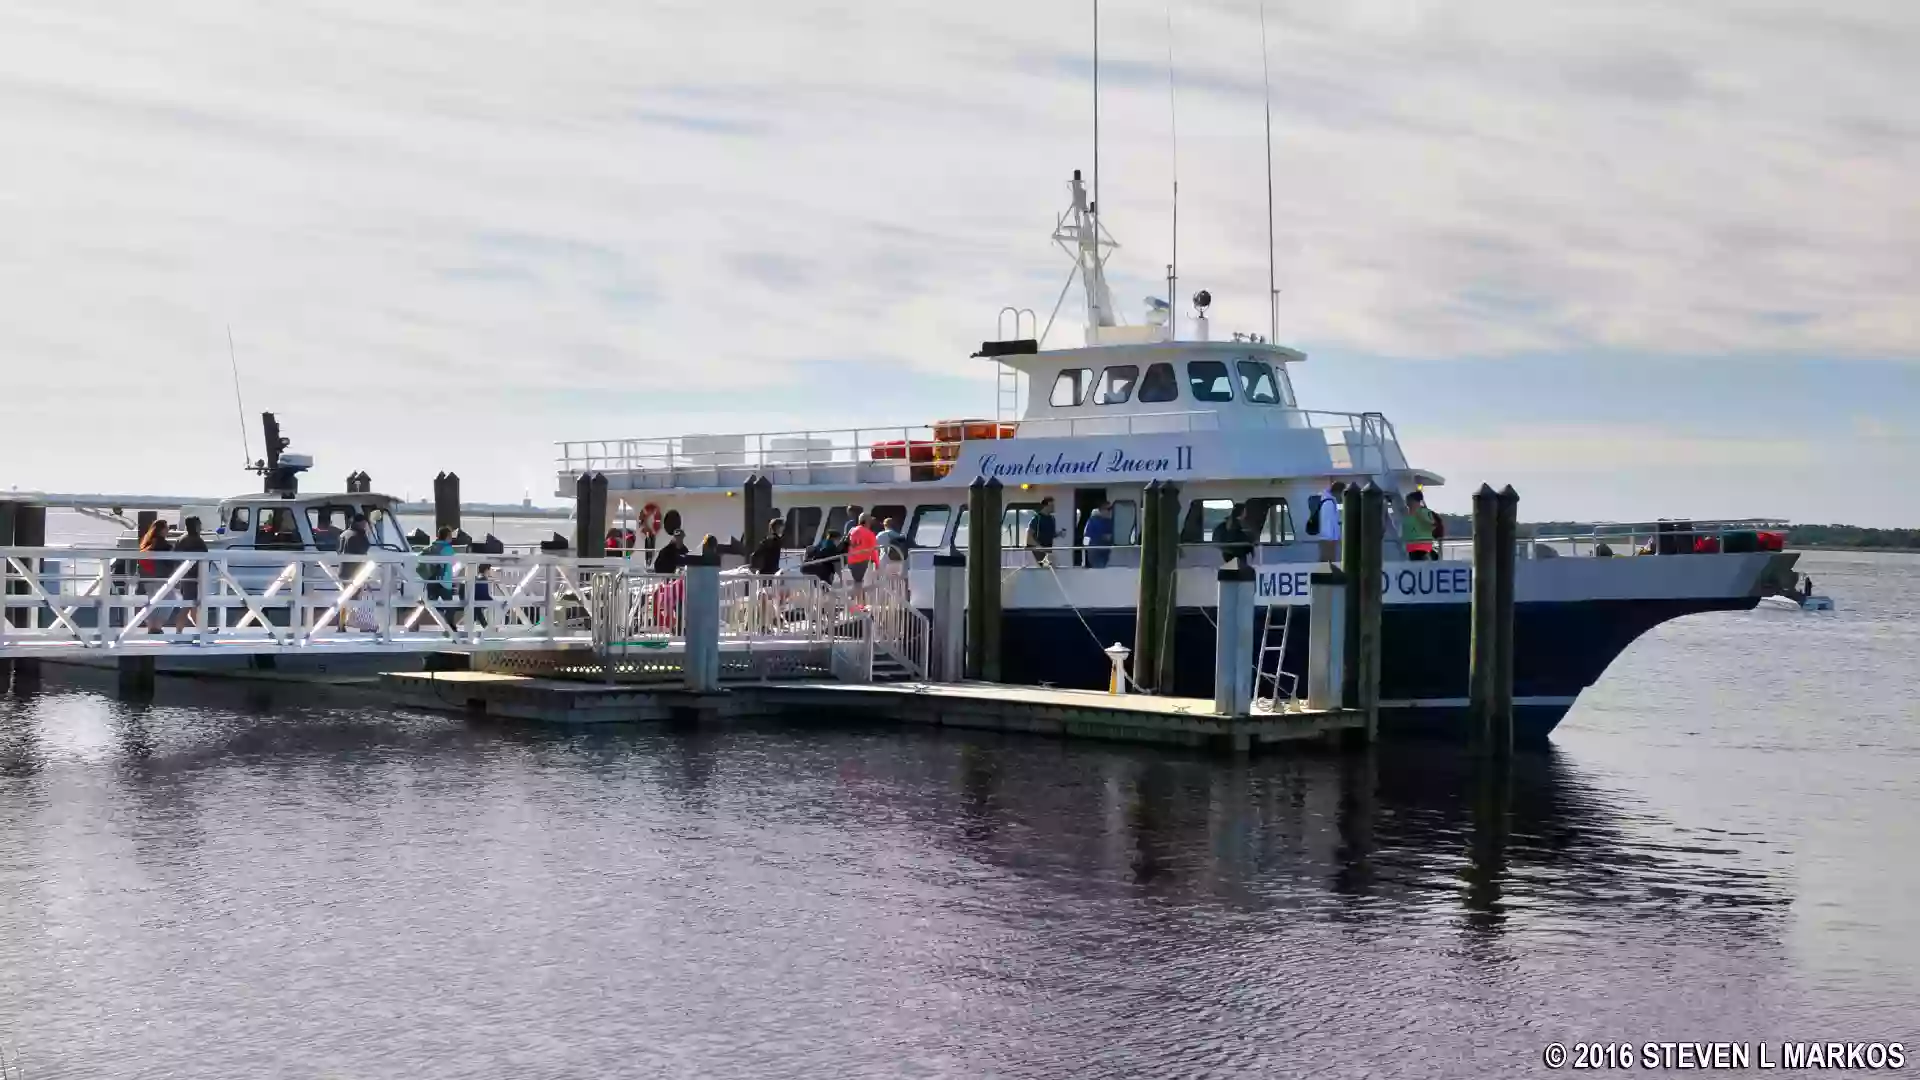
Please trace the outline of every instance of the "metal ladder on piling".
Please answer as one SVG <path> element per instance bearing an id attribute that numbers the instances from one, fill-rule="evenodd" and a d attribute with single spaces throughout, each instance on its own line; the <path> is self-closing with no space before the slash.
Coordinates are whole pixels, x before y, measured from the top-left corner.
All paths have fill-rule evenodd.
<path id="1" fill-rule="evenodd" d="M 1256 712 L 1278 713 L 1284 711 L 1298 697 L 1298 676 L 1283 670 L 1284 660 L 1292 620 L 1290 607 L 1281 607 L 1283 614 L 1282 631 L 1277 645 L 1272 643 L 1270 632 L 1271 614 L 1275 606 L 1270 604 L 1262 609 L 1260 637 L 1260 647 L 1256 655 L 1254 678 L 1254 696 L 1253 707 Z M 1283 681 L 1286 695 L 1281 696 Z"/>

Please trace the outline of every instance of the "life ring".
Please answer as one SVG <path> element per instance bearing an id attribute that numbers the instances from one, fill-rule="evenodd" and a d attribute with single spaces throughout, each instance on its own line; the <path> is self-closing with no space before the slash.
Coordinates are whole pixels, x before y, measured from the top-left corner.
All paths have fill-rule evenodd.
<path id="1" fill-rule="evenodd" d="M 661 529 L 662 515 L 660 507 L 653 503 L 648 503 L 641 509 L 637 523 L 642 534 L 647 537 L 655 537 Z"/>

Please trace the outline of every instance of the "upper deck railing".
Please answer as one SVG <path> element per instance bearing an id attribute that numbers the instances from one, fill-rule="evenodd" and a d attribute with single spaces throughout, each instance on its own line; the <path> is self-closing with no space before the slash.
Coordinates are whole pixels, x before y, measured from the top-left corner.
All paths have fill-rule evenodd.
<path id="1" fill-rule="evenodd" d="M 821 479 L 866 480 L 874 469 L 910 471 L 917 464 L 940 474 L 958 458 L 963 443 L 979 440 L 1101 437 L 1274 430 L 1321 430 L 1337 468 L 1352 468 L 1351 451 L 1355 446 L 1398 448 L 1397 432 L 1383 415 L 1271 407 L 1248 407 L 1237 409 L 1079 415 L 1003 422 L 972 420 L 933 424 L 650 438 L 566 441 L 558 443 L 558 472 L 564 477 L 591 473 L 649 473 L 667 476 L 725 470 L 821 470 Z"/>

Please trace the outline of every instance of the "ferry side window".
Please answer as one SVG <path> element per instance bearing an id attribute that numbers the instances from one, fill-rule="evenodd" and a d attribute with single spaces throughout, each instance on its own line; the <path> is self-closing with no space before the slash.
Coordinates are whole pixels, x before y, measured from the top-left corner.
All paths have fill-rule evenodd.
<path id="1" fill-rule="evenodd" d="M 1182 543 L 1197 544 L 1209 542 L 1214 529 L 1227 519 L 1233 505 L 1232 500 L 1193 500 L 1188 505 L 1187 513 L 1184 519 L 1180 537 Z"/>
<path id="2" fill-rule="evenodd" d="M 816 537 L 823 514 L 822 508 L 817 507 L 796 507 L 789 510 L 784 531 L 785 547 L 803 549 L 812 545 Z"/>
<path id="3" fill-rule="evenodd" d="M 1264 529 L 1260 535 L 1260 542 L 1271 544 L 1292 544 L 1296 538 L 1289 502 L 1284 498 L 1275 499 L 1267 515 Z"/>
<path id="4" fill-rule="evenodd" d="M 317 551 L 335 551 L 348 523 L 356 511 L 355 507 L 336 505 L 307 508 L 309 529 Z"/>
<path id="5" fill-rule="evenodd" d="M 897 529 L 905 529 L 908 522 L 907 513 L 907 507 L 903 505 L 876 505 L 869 511 L 873 517 L 873 530 L 877 533 L 882 530 L 887 519 L 892 519 Z"/>
<path id="6" fill-rule="evenodd" d="M 1280 399 L 1271 366 L 1265 362 L 1252 359 L 1237 361 L 1242 399 L 1251 403 L 1262 404 L 1277 404 Z"/>
<path id="7" fill-rule="evenodd" d="M 1103 370 L 1095 397 L 1095 403 L 1100 405 L 1123 404 L 1130 400 L 1139 375 L 1138 365 L 1113 365 Z"/>
<path id="8" fill-rule="evenodd" d="M 1115 545 L 1132 546 L 1139 544 L 1137 503 L 1132 500 L 1118 500 L 1113 503 L 1113 535 Z"/>
<path id="9" fill-rule="evenodd" d="M 834 531 L 838 531 L 844 540 L 848 531 L 853 523 L 850 519 L 850 508 L 846 506 L 835 506 L 828 509 L 826 520 L 826 529 Z"/>
<path id="10" fill-rule="evenodd" d="M 227 533 L 237 536 L 252 529 L 250 508 L 242 506 L 233 508 L 227 523 Z"/>
<path id="11" fill-rule="evenodd" d="M 906 530 L 910 545 L 915 548 L 932 548 L 940 545 L 953 512 L 948 505 L 930 504 L 916 507 L 910 526 Z"/>
<path id="12" fill-rule="evenodd" d="M 1178 399 L 1178 382 L 1173 366 L 1164 362 L 1149 365 L 1138 389 L 1138 400 L 1147 403 L 1170 402 Z"/>
<path id="13" fill-rule="evenodd" d="M 1233 400 L 1231 380 L 1225 363 L 1217 360 L 1196 360 L 1186 363 L 1191 396 L 1197 401 L 1222 402 Z"/>
<path id="14" fill-rule="evenodd" d="M 1055 407 L 1075 407 L 1084 403 L 1093 380 L 1091 369 L 1081 368 L 1062 370 L 1056 378 L 1050 398 L 1051 405 Z"/>
<path id="15" fill-rule="evenodd" d="M 1039 506 L 1038 502 L 1025 502 L 1007 505 L 1003 514 L 1002 549 L 1019 549 L 1025 545 L 1028 528 L 1031 524 Z"/>
<path id="16" fill-rule="evenodd" d="M 968 524 L 968 505 L 962 504 L 959 508 L 956 518 L 950 542 L 951 548 L 956 551 L 963 550 L 967 547 L 969 541 Z"/>

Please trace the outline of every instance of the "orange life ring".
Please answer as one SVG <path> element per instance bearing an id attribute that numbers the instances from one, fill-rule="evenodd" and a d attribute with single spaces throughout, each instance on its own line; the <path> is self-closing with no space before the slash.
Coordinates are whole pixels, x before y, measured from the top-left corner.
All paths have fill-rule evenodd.
<path id="1" fill-rule="evenodd" d="M 662 515 L 660 507 L 653 503 L 648 503 L 641 509 L 638 521 L 639 530 L 644 536 L 651 537 L 656 536 L 661 529 Z"/>

